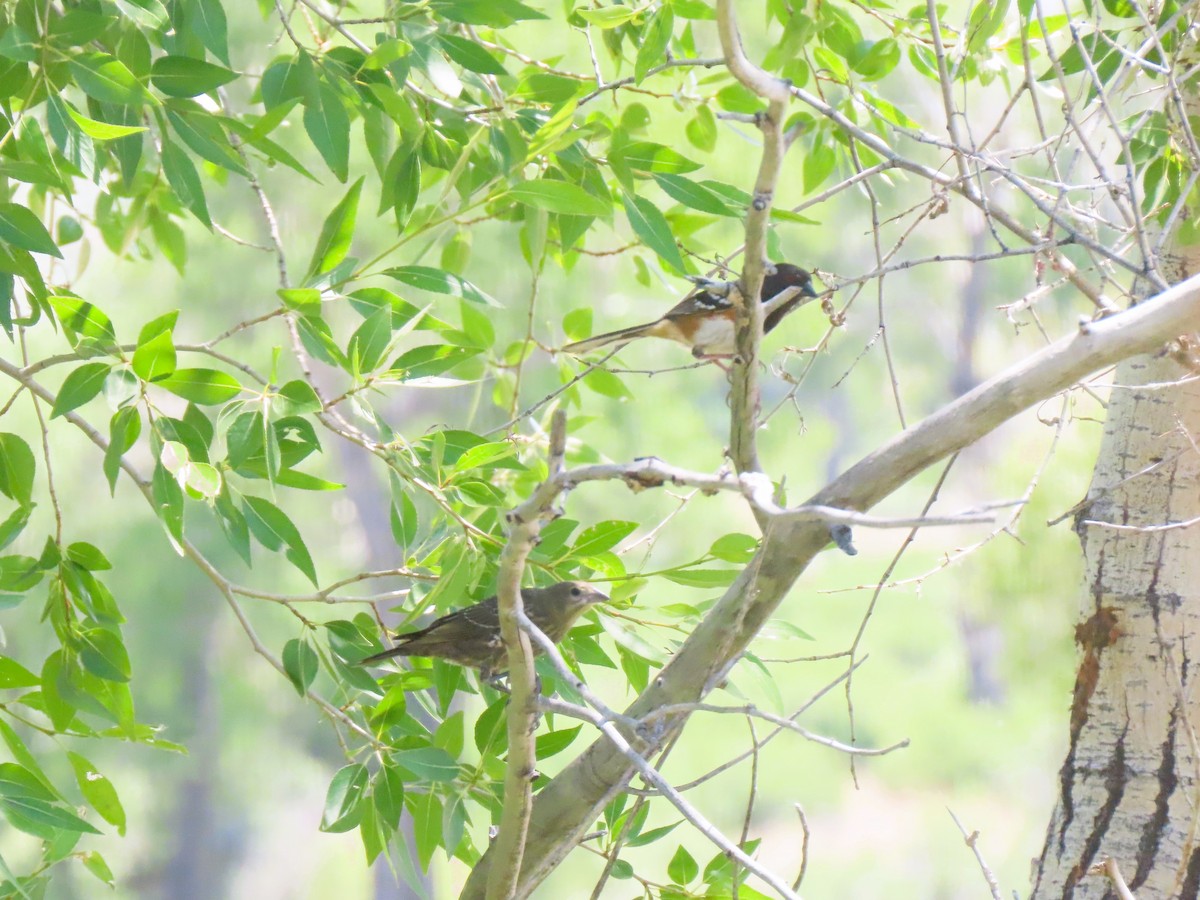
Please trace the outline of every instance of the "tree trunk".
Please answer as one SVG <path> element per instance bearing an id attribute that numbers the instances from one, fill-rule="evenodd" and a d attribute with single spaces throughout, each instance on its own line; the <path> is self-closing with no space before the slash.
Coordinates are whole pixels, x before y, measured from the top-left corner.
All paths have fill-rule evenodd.
<path id="1" fill-rule="evenodd" d="M 1074 521 L 1086 559 L 1081 621 L 1075 630 L 1081 656 L 1071 709 L 1069 747 L 1060 774 L 1058 799 L 1034 875 L 1033 899 L 1118 897 L 1115 884 L 1105 875 L 1088 875 L 1089 869 L 1113 857 L 1128 887 L 1141 899 L 1200 896 L 1200 809 L 1197 728 L 1200 723 L 1200 689 L 1191 669 L 1200 654 L 1200 527 L 1162 529 L 1163 524 L 1186 522 L 1200 516 L 1200 383 L 1153 387 L 1195 374 L 1168 353 L 1153 357 L 1137 357 L 1117 367 L 1104 435 L 1090 490 Z"/>

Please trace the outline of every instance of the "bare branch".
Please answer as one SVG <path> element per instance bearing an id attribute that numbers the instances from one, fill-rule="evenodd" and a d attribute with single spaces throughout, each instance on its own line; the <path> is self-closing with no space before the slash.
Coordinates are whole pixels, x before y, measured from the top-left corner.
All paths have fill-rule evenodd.
<path id="1" fill-rule="evenodd" d="M 865 748 L 848 745 L 833 739 L 809 731 L 796 723 L 792 719 L 776 715 L 759 709 L 751 704 L 741 706 L 729 707 L 703 703 L 671 704 L 656 709 L 640 720 L 644 724 L 662 719 L 700 712 L 743 715 L 764 720 L 795 732 L 807 740 L 847 754 L 861 756 L 881 756 L 909 746 L 909 740 L 905 739 L 883 748 Z"/>
<path id="2" fill-rule="evenodd" d="M 571 672 L 552 641 L 531 621 L 522 612 L 521 626 L 549 658 L 559 672 L 598 712 L 594 723 L 617 751 L 630 762 L 640 776 L 670 802 L 693 826 L 726 854 L 771 886 L 782 898 L 800 899 L 780 877 L 763 867 L 732 842 L 694 807 L 661 775 L 613 724 L 620 719 L 588 689 L 586 685 Z M 462 897 L 472 896 L 472 881 L 479 870 L 477 866 L 464 889 Z M 644 738 L 637 738 L 640 745 L 645 743 Z"/>
<path id="3" fill-rule="evenodd" d="M 969 834 L 953 811 L 947 808 L 947 811 L 962 834 L 966 844 L 972 851 L 988 885 L 993 900 L 1003 900 L 1000 887 L 996 877 L 985 861 L 978 845 L 979 831 L 974 831 Z"/>

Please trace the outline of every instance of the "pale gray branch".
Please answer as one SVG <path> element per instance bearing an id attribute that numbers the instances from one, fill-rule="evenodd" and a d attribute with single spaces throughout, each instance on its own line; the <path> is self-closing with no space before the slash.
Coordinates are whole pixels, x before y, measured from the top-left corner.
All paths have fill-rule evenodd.
<path id="1" fill-rule="evenodd" d="M 1026 409 L 1072 386 L 1093 373 L 1133 355 L 1154 352 L 1175 336 L 1193 329 L 1200 316 L 1200 277 L 1193 277 L 1125 312 L 1108 317 L 1067 336 L 1009 368 L 903 432 L 845 472 L 810 500 L 811 505 L 866 511 L 930 465 L 967 446 Z M 717 674 L 731 666 L 769 618 L 798 577 L 828 541 L 828 528 L 810 523 L 776 520 L 769 522 L 760 551 L 651 684 L 625 713 L 637 719 L 666 704 L 698 702 Z M 639 769 L 605 738 L 592 744 L 537 795 L 520 883 L 522 892 L 532 892 L 576 844 L 608 801 L 624 788 Z M 464 897 L 481 896 L 470 887 L 495 858 L 489 851 L 475 869 Z M 676 733 L 684 721 L 667 718 L 659 743 Z"/>

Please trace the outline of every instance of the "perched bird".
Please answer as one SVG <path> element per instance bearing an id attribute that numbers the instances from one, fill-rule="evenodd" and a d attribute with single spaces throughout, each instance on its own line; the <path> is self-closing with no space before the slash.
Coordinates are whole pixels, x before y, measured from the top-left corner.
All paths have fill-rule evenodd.
<path id="1" fill-rule="evenodd" d="M 507 653 L 501 637 L 497 597 L 493 596 L 477 604 L 441 617 L 425 628 L 397 636 L 397 646 L 360 660 L 359 665 L 368 665 L 396 656 L 438 657 L 461 665 L 478 668 L 482 679 L 488 682 L 507 670 Z M 608 601 L 608 597 L 586 584 L 578 582 L 561 582 L 546 588 L 522 588 L 524 612 L 529 619 L 556 644 L 563 639 L 579 616 L 591 605 Z M 542 651 L 533 644 L 535 656 Z"/>
<path id="2" fill-rule="evenodd" d="M 643 337 L 657 337 L 675 341 L 689 347 L 694 357 L 709 360 L 735 355 L 735 309 L 729 293 L 736 288 L 736 283 L 708 283 L 687 297 L 660 318 L 652 322 L 603 334 L 564 346 L 562 351 L 573 354 L 582 354 L 610 344 L 624 344 Z M 771 331 L 782 319 L 800 305 L 818 296 L 813 287 L 810 272 L 785 262 L 768 266 L 760 296 L 762 304 L 764 333 Z"/>

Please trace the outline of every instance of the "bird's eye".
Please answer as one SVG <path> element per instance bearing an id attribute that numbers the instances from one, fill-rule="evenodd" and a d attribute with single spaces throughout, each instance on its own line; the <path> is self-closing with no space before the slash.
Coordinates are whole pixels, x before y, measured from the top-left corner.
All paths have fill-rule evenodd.
<path id="1" fill-rule="evenodd" d="M 571 592 L 572 597 L 578 597 L 582 595 L 582 590 L 578 587 L 572 587 Z"/>

